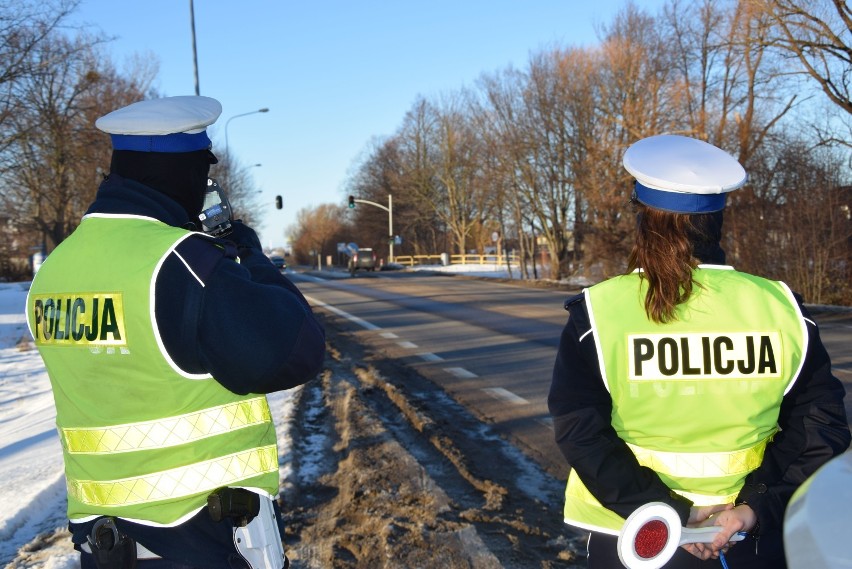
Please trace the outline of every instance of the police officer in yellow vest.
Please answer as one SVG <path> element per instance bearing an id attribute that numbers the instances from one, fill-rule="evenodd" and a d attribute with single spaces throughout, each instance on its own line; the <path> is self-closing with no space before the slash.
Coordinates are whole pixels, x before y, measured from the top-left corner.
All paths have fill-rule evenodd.
<path id="1" fill-rule="evenodd" d="M 821 465 L 847 448 L 851 439 L 843 404 L 844 388 L 834 376 L 816 326 L 796 295 L 783 283 L 743 273 L 727 265 L 720 245 L 722 216 L 727 193 L 746 184 L 746 172 L 735 159 L 715 146 L 685 136 L 659 135 L 635 142 L 624 155 L 623 165 L 635 179 L 633 199 L 638 211 L 637 238 L 628 262 L 628 273 L 599 283 L 566 302 L 569 318 L 561 338 L 548 400 L 558 446 L 571 467 L 565 496 L 564 521 L 589 532 L 588 563 L 589 568 L 621 568 L 615 542 L 625 519 L 642 504 L 663 501 L 677 510 L 683 526 L 719 525 L 721 531 L 713 543 L 683 545 L 665 567 L 720 567 L 719 555 L 726 556 L 730 568 L 784 568 L 781 527 L 785 507 L 796 488 Z M 750 532 L 744 541 L 735 544 L 727 542 L 738 531 Z"/>
<path id="2" fill-rule="evenodd" d="M 298 386 L 312 379 L 323 366 L 325 335 L 300 291 L 264 256 L 256 233 L 236 220 L 229 235 L 217 238 L 199 231 L 210 167 L 216 161 L 206 129 L 221 115 L 221 105 L 214 98 L 186 96 L 140 101 L 99 118 L 95 126 L 111 135 L 113 150 L 110 172 L 77 229 L 51 253 L 34 280 L 27 301 L 28 324 L 52 382 L 67 482 L 69 526 L 84 569 L 142 566 L 149 569 L 287 567 L 280 539 L 279 472 L 276 434 L 265 394 Z"/>

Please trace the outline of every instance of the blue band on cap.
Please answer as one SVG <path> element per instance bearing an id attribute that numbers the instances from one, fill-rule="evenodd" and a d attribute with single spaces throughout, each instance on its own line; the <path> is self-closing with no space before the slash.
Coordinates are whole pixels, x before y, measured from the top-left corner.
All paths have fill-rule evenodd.
<path id="1" fill-rule="evenodd" d="M 198 133 L 176 133 L 164 135 L 127 135 L 111 134 L 113 150 L 125 150 L 145 152 L 156 152 L 171 153 L 190 152 L 210 148 L 211 142 L 205 130 Z"/>
<path id="2" fill-rule="evenodd" d="M 713 194 L 698 194 L 663 191 L 650 188 L 643 185 L 637 181 L 635 185 L 636 198 L 642 203 L 653 208 L 676 213 L 695 214 L 716 212 L 725 208 L 727 193 Z"/>

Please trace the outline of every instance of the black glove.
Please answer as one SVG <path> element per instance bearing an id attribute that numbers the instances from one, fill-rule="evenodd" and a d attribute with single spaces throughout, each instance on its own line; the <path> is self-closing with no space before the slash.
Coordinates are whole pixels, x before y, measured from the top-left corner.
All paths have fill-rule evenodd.
<path id="1" fill-rule="evenodd" d="M 262 246 L 256 233 L 253 229 L 246 225 L 240 220 L 235 220 L 232 222 L 231 233 L 225 238 L 235 244 L 237 248 L 238 254 L 241 259 L 245 259 L 256 251 L 262 253 Z"/>

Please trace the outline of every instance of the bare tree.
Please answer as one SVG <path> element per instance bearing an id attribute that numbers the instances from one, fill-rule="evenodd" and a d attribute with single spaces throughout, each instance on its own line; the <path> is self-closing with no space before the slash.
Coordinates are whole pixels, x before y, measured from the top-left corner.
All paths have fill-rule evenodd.
<path id="1" fill-rule="evenodd" d="M 57 62 L 43 62 L 42 57 L 35 54 L 47 40 L 55 35 L 57 28 L 78 6 L 80 0 L 51 0 L 47 1 L 31 0 L 18 0 L 0 4 L 0 88 L 4 94 L 0 98 L 0 173 L 14 166 L 15 162 L 11 160 L 7 150 L 21 134 L 14 120 L 26 107 L 26 101 L 19 89 L 24 80 L 32 77 L 39 72 L 39 63 L 50 65 Z"/>
<path id="2" fill-rule="evenodd" d="M 523 95 L 526 87 L 526 75 L 510 67 L 502 72 L 482 76 L 479 81 L 480 88 L 484 91 L 483 99 L 476 108 L 477 120 L 486 147 L 490 149 L 486 164 L 489 180 L 499 190 L 494 195 L 499 201 L 496 210 L 501 221 L 502 233 L 506 235 L 506 219 L 510 219 L 515 231 L 521 262 L 521 276 L 530 279 L 535 271 L 530 266 L 534 245 L 530 228 L 530 210 L 527 193 L 521 189 L 526 185 L 535 185 L 535 178 L 532 174 L 529 137 L 525 131 L 525 104 Z"/>
<path id="3" fill-rule="evenodd" d="M 852 33 L 852 9 L 846 0 L 750 0 L 760 10 L 766 13 L 777 27 L 777 33 L 771 37 L 768 44 L 797 59 L 803 71 L 816 81 L 828 98 L 847 113 L 852 114 L 852 46 L 848 43 Z"/>
<path id="4" fill-rule="evenodd" d="M 94 118 L 114 109 L 116 104 L 142 98 L 141 86 L 121 80 L 92 47 L 98 40 L 81 34 L 72 40 L 58 34 L 45 39 L 30 55 L 35 59 L 32 66 L 40 68 L 39 73 L 21 79 L 19 89 L 22 98 L 27 102 L 13 120 L 18 135 L 14 147 L 10 148 L 11 160 L 16 166 L 9 173 L 7 199 L 15 209 L 21 226 L 38 232 L 48 253 L 74 230 L 94 196 L 99 181 L 98 172 L 107 173 L 110 147 L 109 138 L 95 129 Z M 122 85 L 126 88 L 117 96 L 115 85 Z"/>
<path id="5" fill-rule="evenodd" d="M 479 111 L 478 126 L 489 150 L 487 155 L 490 195 L 500 197 L 502 204 L 493 209 L 503 218 L 511 218 L 517 231 L 523 261 L 522 272 L 525 277 L 531 276 L 526 260 L 533 261 L 539 237 L 547 243 L 548 262 L 551 278 L 561 279 L 573 270 L 575 247 L 574 232 L 581 227 L 582 219 L 576 216 L 578 170 L 577 159 L 582 153 L 580 139 L 587 126 L 586 119 L 595 112 L 588 105 L 592 99 L 585 90 L 589 85 L 583 64 L 585 53 L 581 50 L 561 50 L 555 49 L 531 56 L 527 70 L 522 72 L 509 69 L 500 74 L 481 77 L 480 84 L 485 93 Z M 534 263 L 532 269 L 534 277 L 537 269 Z"/>
<path id="6" fill-rule="evenodd" d="M 367 150 L 361 157 L 347 183 L 347 190 L 349 195 L 387 207 L 391 196 L 395 196 L 393 203 L 393 230 L 396 235 L 405 235 L 404 241 L 405 247 L 410 249 L 419 247 L 417 212 L 400 192 L 402 187 L 400 161 L 397 139 L 392 137 L 384 140 L 374 139 Z M 389 257 L 389 212 L 368 204 L 359 204 L 348 213 L 353 217 L 352 232 L 349 240 L 360 245 L 373 248 L 380 256 Z M 395 248 L 395 255 L 403 254 L 401 248 Z"/>
<path id="7" fill-rule="evenodd" d="M 771 195 L 777 199 L 763 201 L 762 215 L 756 222 L 763 241 L 763 264 L 768 275 L 786 282 L 809 302 L 824 304 L 852 304 L 852 232 L 849 208 L 852 197 L 852 189 L 848 173 L 844 176 L 842 153 L 828 147 L 812 148 L 800 137 L 793 135 L 768 156 L 766 166 L 756 171 L 755 175 L 769 179 L 763 184 L 780 189 Z M 766 255 L 767 249 L 776 253 Z"/>
<path id="8" fill-rule="evenodd" d="M 341 206 L 333 204 L 322 204 L 314 208 L 304 208 L 298 212 L 295 226 L 288 229 L 294 253 L 298 262 L 316 265 L 323 262 L 325 256 L 336 255 L 336 249 L 334 245 L 345 231 L 344 215 Z"/>
<path id="9" fill-rule="evenodd" d="M 402 142 L 402 150 L 408 183 L 407 190 L 417 203 L 433 211 L 439 220 L 453 236 L 457 253 L 466 253 L 467 240 L 476 224 L 488 216 L 486 195 L 486 187 L 482 180 L 480 163 L 482 156 L 481 141 L 471 123 L 465 93 L 448 96 L 438 103 L 431 103 L 424 100 L 419 101 L 409 113 L 405 124 L 399 135 Z"/>
<path id="10" fill-rule="evenodd" d="M 519 188 L 525 195 L 525 201 L 531 205 L 531 213 L 536 220 L 541 235 L 548 245 L 551 278 L 558 280 L 566 276 L 567 270 L 569 231 L 568 217 L 575 194 L 575 175 L 570 158 L 569 151 L 573 136 L 573 125 L 569 111 L 568 99 L 573 95 L 570 76 L 563 72 L 562 61 L 563 53 L 557 50 L 544 52 L 530 58 L 527 81 L 523 95 L 524 106 L 525 145 L 529 152 Z"/>
<path id="11" fill-rule="evenodd" d="M 664 132 L 683 132 L 684 119 L 672 60 L 673 48 L 660 33 L 658 20 L 629 3 L 603 31 L 602 43 L 596 51 L 596 58 L 586 69 L 595 87 L 589 94 L 596 100 L 594 104 L 596 121 L 585 132 L 582 169 L 585 173 L 583 212 L 585 216 L 585 257 L 595 259 L 597 265 L 590 277 L 603 278 L 622 271 L 631 245 L 634 223 L 628 204 L 632 188 L 630 179 L 621 165 L 622 156 L 627 147 L 640 138 Z"/>

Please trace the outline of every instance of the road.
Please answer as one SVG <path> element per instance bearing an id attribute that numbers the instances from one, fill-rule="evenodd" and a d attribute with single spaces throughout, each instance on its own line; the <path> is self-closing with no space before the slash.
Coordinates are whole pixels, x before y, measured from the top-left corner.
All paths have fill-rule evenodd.
<path id="1" fill-rule="evenodd" d="M 288 274 L 314 305 L 348 320 L 361 341 L 377 347 L 391 357 L 401 359 L 440 386 L 502 435 L 519 446 L 553 476 L 563 478 L 567 473 L 565 464 L 554 443 L 546 399 L 559 338 L 567 316 L 562 303 L 575 292 L 441 274 L 405 273 L 359 273 L 352 279 L 346 273 L 312 272 Z M 832 357 L 834 371 L 847 387 L 846 407 L 848 416 L 852 416 L 852 311 L 814 310 L 824 342 Z"/>

